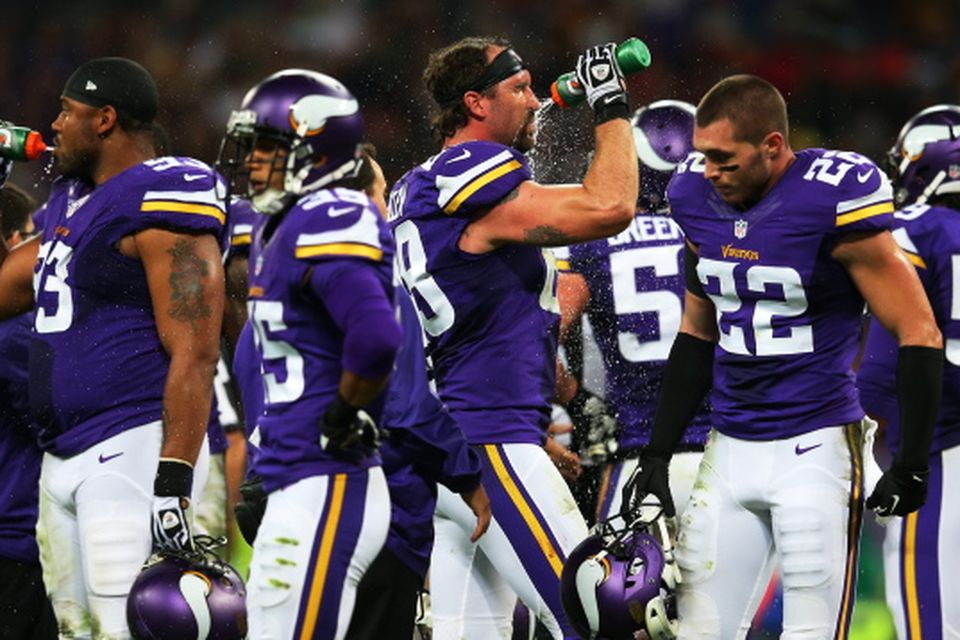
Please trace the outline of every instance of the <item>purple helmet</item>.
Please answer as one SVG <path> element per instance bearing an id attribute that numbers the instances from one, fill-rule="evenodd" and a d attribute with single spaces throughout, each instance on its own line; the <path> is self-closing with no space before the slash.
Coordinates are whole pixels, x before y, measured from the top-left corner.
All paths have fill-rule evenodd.
<path id="1" fill-rule="evenodd" d="M 243 99 L 240 109 L 231 114 L 217 161 L 217 168 L 226 175 L 234 192 L 250 198 L 258 211 L 270 214 L 281 211 L 299 196 L 341 179 L 355 176 L 360 166 L 363 123 L 357 100 L 344 85 L 334 78 L 317 72 L 300 69 L 287 69 L 273 74 L 252 88 Z M 257 192 L 252 190 L 248 180 L 249 172 L 247 157 L 261 139 L 279 142 L 287 152 L 283 192 L 268 188 Z"/>
<path id="2" fill-rule="evenodd" d="M 901 130 L 895 144 L 886 155 L 886 168 L 893 185 L 895 203 L 898 208 L 911 204 L 924 204 L 934 196 L 960 192 L 960 105 L 941 104 L 924 109 L 907 121 Z"/>
<path id="3" fill-rule="evenodd" d="M 569 554 L 561 573 L 561 593 L 564 609 L 575 630 L 584 638 L 632 638 L 636 631 L 645 631 L 652 640 L 669 640 L 676 637 L 677 627 L 673 590 L 679 581 L 679 572 L 673 559 L 672 548 L 663 516 L 654 519 L 660 526 L 655 536 L 651 531 L 651 524 L 638 519 L 631 525 L 616 529 L 611 523 L 622 518 L 616 517 L 597 524 L 596 532 L 589 536 Z"/>
<path id="4" fill-rule="evenodd" d="M 180 553 L 167 552 L 151 557 L 133 584 L 127 599 L 127 621 L 132 637 L 138 640 L 176 640 L 187 638 L 218 640 L 242 640 L 247 635 L 246 593 L 243 581 L 234 569 L 208 550 L 198 552 Z"/>
<path id="5" fill-rule="evenodd" d="M 672 100 L 660 100 L 638 109 L 632 119 L 634 139 L 640 165 L 640 182 L 638 209 L 653 212 L 664 210 L 667 185 L 674 169 L 693 149 L 692 139 L 695 119 L 695 107 L 687 102 Z"/>

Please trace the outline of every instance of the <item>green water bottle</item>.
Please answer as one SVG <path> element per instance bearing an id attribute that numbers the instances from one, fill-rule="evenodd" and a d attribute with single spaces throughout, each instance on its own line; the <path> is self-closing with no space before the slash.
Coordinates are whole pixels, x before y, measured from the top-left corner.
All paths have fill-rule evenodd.
<path id="1" fill-rule="evenodd" d="M 648 67 L 651 62 L 651 55 L 648 48 L 639 38 L 633 37 L 617 45 L 615 51 L 616 60 L 622 72 L 626 74 L 636 73 Z M 568 72 L 557 78 L 550 88 L 552 100 L 561 107 L 566 108 L 581 103 L 585 98 L 585 93 L 577 80 L 575 72 Z"/>
<path id="2" fill-rule="evenodd" d="M 0 157 L 16 160 L 34 160 L 46 151 L 50 149 L 43 140 L 40 133 L 29 128 L 10 124 L 1 124 L 0 129 Z"/>

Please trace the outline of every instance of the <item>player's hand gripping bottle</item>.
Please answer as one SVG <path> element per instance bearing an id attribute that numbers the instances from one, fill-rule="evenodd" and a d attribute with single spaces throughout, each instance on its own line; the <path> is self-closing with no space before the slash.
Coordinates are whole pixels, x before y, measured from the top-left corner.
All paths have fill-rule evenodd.
<path id="1" fill-rule="evenodd" d="M 617 63 L 624 74 L 632 74 L 649 67 L 651 60 L 651 55 L 646 45 L 640 39 L 633 37 L 619 44 L 616 48 L 615 52 Z M 551 98 L 555 103 L 564 108 L 570 107 L 580 103 L 585 99 L 585 92 L 577 80 L 575 72 L 568 72 L 558 77 L 551 86 Z"/>

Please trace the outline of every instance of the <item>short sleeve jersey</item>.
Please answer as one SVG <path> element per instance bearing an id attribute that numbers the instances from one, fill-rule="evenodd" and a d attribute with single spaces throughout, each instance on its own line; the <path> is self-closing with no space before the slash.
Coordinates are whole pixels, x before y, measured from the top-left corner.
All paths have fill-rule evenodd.
<path id="1" fill-rule="evenodd" d="M 941 406 L 930 451 L 937 452 L 960 444 L 960 212 L 948 208 L 925 205 L 915 205 L 896 212 L 893 236 L 915 267 L 929 299 L 944 340 L 945 356 Z M 897 450 L 901 432 L 896 397 L 896 368 L 898 344 L 896 338 L 873 319 L 857 380 L 865 410 L 888 419 L 887 442 L 892 452 Z"/>
<path id="2" fill-rule="evenodd" d="M 715 360 L 712 404 L 714 426 L 721 432 L 739 438 L 761 440 L 785 438 L 829 426 L 853 422 L 862 417 L 851 368 L 858 346 L 863 299 L 846 271 L 830 254 L 842 237 L 855 232 L 877 232 L 889 228 L 892 220 L 892 187 L 868 158 L 849 152 L 809 149 L 797 152 L 795 161 L 762 200 L 743 212 L 725 203 L 704 175 L 704 157 L 695 152 L 680 165 L 667 190 L 673 216 L 699 251 L 697 273 L 706 293 L 715 306 L 719 337 Z"/>
<path id="3" fill-rule="evenodd" d="M 154 228 L 190 234 L 212 234 L 221 242 L 225 217 L 218 179 L 206 164 L 189 158 L 163 157 L 135 165 L 95 188 L 74 179 L 58 179 L 45 207 L 42 241 L 34 274 L 36 312 L 30 350 L 30 403 L 40 430 L 40 445 L 61 458 L 71 456 L 126 429 L 161 419 L 163 390 L 170 359 L 160 343 L 143 263 L 119 253 L 120 239 Z"/>
<path id="4" fill-rule="evenodd" d="M 556 265 L 551 251 L 530 245 L 509 244 L 485 254 L 470 254 L 458 248 L 459 239 L 474 217 L 495 206 L 532 175 L 524 157 L 517 150 L 491 142 L 472 141 L 448 148 L 400 178 L 390 194 L 390 221 L 397 247 L 397 274 L 416 304 L 427 339 L 426 355 L 432 367 L 438 393 L 471 444 L 520 442 L 541 443 L 549 420 L 554 381 L 559 316 L 556 295 Z"/>
<path id="5" fill-rule="evenodd" d="M 269 492 L 310 476 L 357 470 L 380 464 L 375 455 L 357 463 L 334 457 L 319 446 L 322 415 L 336 397 L 341 376 L 344 335 L 327 310 L 318 291 L 335 284 L 337 276 L 347 270 L 371 269 L 383 286 L 384 295 L 391 300 L 393 247 L 388 228 L 370 199 L 359 191 L 338 188 L 313 192 L 303 197 L 276 221 L 272 219 L 257 230 L 251 250 L 252 271 L 250 275 L 249 309 L 263 385 L 263 407 L 258 422 L 261 443 L 255 469 Z"/>
<path id="6" fill-rule="evenodd" d="M 606 372 L 606 399 L 614 410 L 621 429 L 620 448 L 635 448 L 648 444 L 667 358 L 679 328 L 684 292 L 683 233 L 674 220 L 667 216 L 638 212 L 627 229 L 610 238 L 574 245 L 569 248 L 569 269 L 585 278 L 590 294 L 587 312 Z M 708 412 L 704 406 L 693 419 L 684 434 L 683 443 L 692 446 L 703 445 L 710 426 Z"/>

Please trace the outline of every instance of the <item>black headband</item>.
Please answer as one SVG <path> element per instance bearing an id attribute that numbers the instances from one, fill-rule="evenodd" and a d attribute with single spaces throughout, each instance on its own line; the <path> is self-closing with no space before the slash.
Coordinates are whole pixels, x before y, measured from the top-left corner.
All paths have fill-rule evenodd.
<path id="1" fill-rule="evenodd" d="M 480 76 L 472 83 L 457 94 L 440 97 L 437 102 L 444 107 L 449 106 L 461 100 L 464 93 L 471 91 L 481 92 L 527 68 L 520 57 L 511 47 L 502 51 L 491 61 L 484 68 Z"/>
<path id="2" fill-rule="evenodd" d="M 80 66 L 67 81 L 62 96 L 96 107 L 111 105 L 119 112 L 127 113 L 138 121 L 148 123 L 152 122 L 158 109 L 159 98 L 156 85 L 149 73 L 139 64 L 129 59 L 117 57 L 108 57 L 91 60 Z"/>

